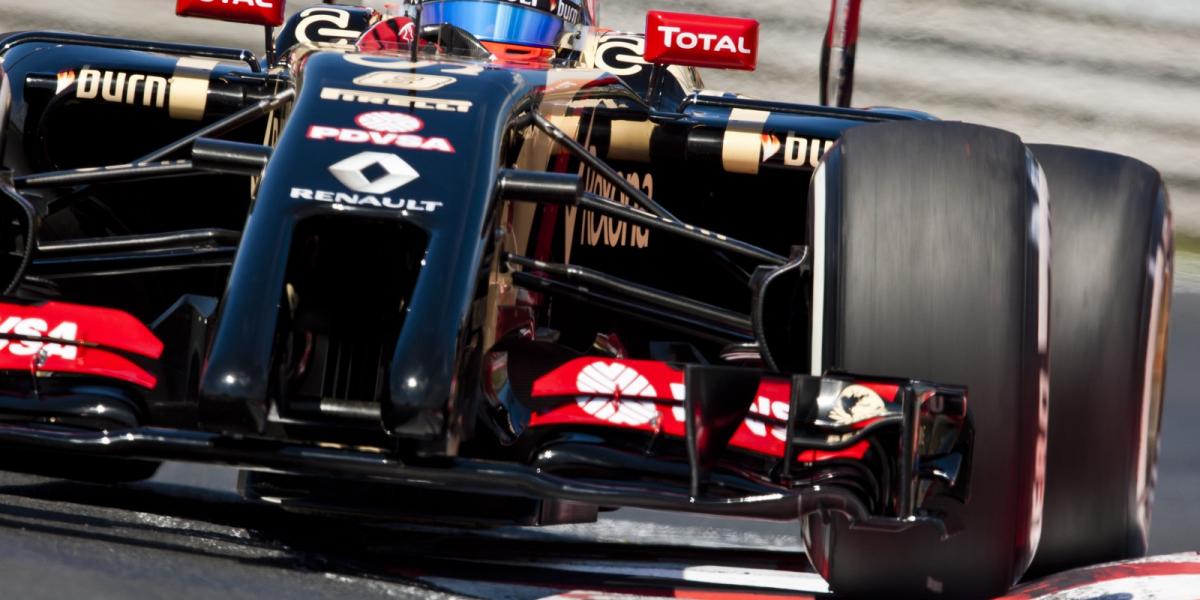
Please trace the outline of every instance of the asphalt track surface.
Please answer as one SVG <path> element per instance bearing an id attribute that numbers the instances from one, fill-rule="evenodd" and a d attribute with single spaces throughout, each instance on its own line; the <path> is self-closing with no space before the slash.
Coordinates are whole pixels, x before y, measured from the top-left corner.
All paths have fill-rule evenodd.
<path id="1" fill-rule="evenodd" d="M 806 573 L 794 525 L 684 517 L 640 511 L 617 511 L 593 525 L 483 531 L 371 525 L 286 513 L 237 498 L 234 471 L 221 468 L 170 463 L 150 482 L 109 488 L 0 471 L 0 597 L 45 598 L 435 598 L 464 597 L 529 599 L 667 596 L 745 597 L 747 593 L 803 597 L 823 589 L 820 579 Z M 1190 199 L 1200 188 L 1195 162 L 1199 126 L 1178 107 L 1200 91 L 1200 73 L 1177 59 L 1200 51 L 1200 11 L 1193 2 L 1165 0 L 1139 3 L 1136 12 L 1116 0 L 1024 0 L 997 7 L 976 0 L 869 2 L 860 59 L 860 103 L 927 106 L 938 114 L 997 124 L 1023 133 L 1027 139 L 1091 145 L 1146 157 L 1173 179 L 1177 211 L 1186 223 L 1200 223 Z M 1173 309 L 1166 407 L 1151 547 L 1154 554 L 1200 549 L 1200 407 L 1193 397 L 1200 384 L 1200 275 L 1200 263 L 1183 256 Z M 240 26 L 170 19 L 166 0 L 110 0 L 22 2 L 0 0 L 0 30 L 49 28 L 230 44 L 255 45 L 258 37 Z M 792 61 L 769 59 L 757 79 L 723 73 L 709 78 L 715 86 L 804 102 L 815 93 L 815 46 L 824 17 L 788 8 L 825 2 L 756 1 L 756 17 L 786 19 L 787 27 L 769 27 L 767 40 L 779 47 L 796 47 Z M 1066 36 L 1051 52 L 1014 50 L 1031 36 L 1079 30 L 1098 32 L 1094 39 Z M 608 22 L 635 29 L 642 8 L 630 0 L 607 0 Z M 963 54 L 986 65 L 1008 64 L 964 82 Z M 731 6 L 702 0 L 661 6 L 724 12 Z M 996 19 L 993 31 L 961 31 L 982 13 Z M 1002 84 L 1032 72 L 1037 75 L 1031 87 Z M 1179 102 L 1167 107 L 1150 89 Z"/>

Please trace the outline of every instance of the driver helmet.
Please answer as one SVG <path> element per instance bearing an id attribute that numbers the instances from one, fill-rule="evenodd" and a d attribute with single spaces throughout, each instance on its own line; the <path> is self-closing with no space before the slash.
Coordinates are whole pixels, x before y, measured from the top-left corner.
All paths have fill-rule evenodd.
<path id="1" fill-rule="evenodd" d="M 596 0 L 426 0 L 421 3 L 421 25 L 449 24 L 464 30 L 476 37 L 499 61 L 542 62 L 555 58 L 559 49 L 570 46 L 583 26 L 595 25 Z"/>

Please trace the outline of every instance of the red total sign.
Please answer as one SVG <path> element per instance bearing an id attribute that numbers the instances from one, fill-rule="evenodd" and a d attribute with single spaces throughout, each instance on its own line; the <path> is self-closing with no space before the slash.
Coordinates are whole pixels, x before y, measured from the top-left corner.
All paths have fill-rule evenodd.
<path id="1" fill-rule="evenodd" d="M 744 70 L 755 70 L 757 61 L 759 22 L 748 19 L 656 11 L 650 11 L 647 16 L 645 61 L 650 63 Z"/>
<path id="2" fill-rule="evenodd" d="M 284 21 L 285 0 L 177 0 L 176 15 L 206 18 L 268 26 L 280 26 Z"/>

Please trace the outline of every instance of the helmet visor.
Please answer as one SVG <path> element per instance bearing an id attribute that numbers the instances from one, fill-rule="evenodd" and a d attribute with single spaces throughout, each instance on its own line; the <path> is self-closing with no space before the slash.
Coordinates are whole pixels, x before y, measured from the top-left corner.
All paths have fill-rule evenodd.
<path id="1" fill-rule="evenodd" d="M 482 41 L 551 48 L 557 46 L 566 23 L 554 14 L 538 9 L 513 4 L 479 0 L 436 0 L 422 3 L 421 25 L 450 24 L 467 31 Z"/>

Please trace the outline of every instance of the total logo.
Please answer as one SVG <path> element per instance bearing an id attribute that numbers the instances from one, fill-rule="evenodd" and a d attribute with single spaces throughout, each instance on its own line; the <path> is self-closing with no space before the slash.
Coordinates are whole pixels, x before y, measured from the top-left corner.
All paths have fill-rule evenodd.
<path id="1" fill-rule="evenodd" d="M 361 114 L 354 120 L 359 128 L 344 128 L 314 125 L 309 128 L 307 135 L 308 139 L 321 141 L 332 140 L 345 143 L 368 144 L 447 153 L 455 153 L 455 149 L 448 139 L 441 137 L 424 137 L 415 133 L 424 128 L 424 123 L 421 119 L 405 113 L 385 111 L 375 111 Z"/>
<path id="2" fill-rule="evenodd" d="M 274 8 L 274 2 L 267 0 L 198 0 L 205 4 L 217 2 L 223 5 L 230 5 L 234 6 L 243 5 L 248 7 L 265 8 Z"/>
<path id="3" fill-rule="evenodd" d="M 746 37 L 741 36 L 736 37 L 711 33 L 685 31 L 680 27 L 660 26 L 656 30 L 662 34 L 662 43 L 666 49 L 678 48 L 685 50 L 699 49 L 708 52 L 723 52 L 750 55 L 754 52 L 747 46 Z"/>
<path id="4" fill-rule="evenodd" d="M 63 321 L 52 327 L 45 320 L 38 318 L 27 318 L 19 316 L 9 316 L 0 321 L 0 333 L 35 338 L 54 338 L 66 341 L 76 341 L 78 334 L 78 323 Z M 0 352 L 5 351 L 17 356 L 57 356 L 67 360 L 75 360 L 78 355 L 78 346 L 68 344 L 48 343 L 42 341 L 26 340 L 18 341 L 0 338 Z"/>
<path id="5" fill-rule="evenodd" d="M 651 63 L 750 70 L 756 68 L 759 31 L 759 25 L 755 20 L 658 11 L 651 11 L 647 14 L 645 62 Z"/>
<path id="6" fill-rule="evenodd" d="M 284 23 L 284 0 L 176 0 L 176 11 L 178 15 L 209 18 L 269 26 L 278 26 Z"/>

